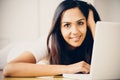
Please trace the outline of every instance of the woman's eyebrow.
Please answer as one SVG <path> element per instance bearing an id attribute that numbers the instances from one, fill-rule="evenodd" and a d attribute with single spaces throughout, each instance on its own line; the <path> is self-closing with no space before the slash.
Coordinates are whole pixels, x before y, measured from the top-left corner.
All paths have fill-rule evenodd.
<path id="1" fill-rule="evenodd" d="M 74 22 L 78 22 L 84 20 L 85 20 L 85 18 L 82 18 L 77 20 Z M 72 22 L 66 21 L 61 22 L 64 23 L 70 23 Z"/>
<path id="2" fill-rule="evenodd" d="M 77 20 L 77 22 L 80 21 L 85 20 L 85 18 L 80 18 L 82 19 Z"/>

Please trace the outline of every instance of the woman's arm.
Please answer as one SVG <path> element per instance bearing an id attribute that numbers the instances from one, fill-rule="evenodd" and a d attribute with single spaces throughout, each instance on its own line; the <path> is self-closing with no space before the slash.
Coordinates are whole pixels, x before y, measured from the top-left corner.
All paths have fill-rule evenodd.
<path id="1" fill-rule="evenodd" d="M 63 73 L 65 73 L 66 66 L 64 65 L 59 66 L 57 65 L 44 65 L 36 64 L 36 61 L 33 55 L 31 54 L 33 53 L 27 52 L 24 53 L 20 55 L 20 56 L 8 63 L 5 67 L 3 71 L 4 76 L 11 76 L 15 77 L 19 76 L 24 77 L 32 76 L 30 77 L 40 76 L 44 76 L 55 75 Z"/>
<path id="2" fill-rule="evenodd" d="M 33 53 L 27 52 L 26 52 L 22 54 L 18 57 L 6 65 L 6 66 L 3 71 L 4 76 L 9 76 L 16 77 L 20 76 L 18 77 L 30 77 L 45 76 L 51 76 L 67 73 L 75 73 L 79 72 L 88 73 L 90 68 L 90 66 L 86 63 L 84 61 L 69 65 L 46 65 L 36 64 L 36 61 L 33 55 L 31 54 Z"/>

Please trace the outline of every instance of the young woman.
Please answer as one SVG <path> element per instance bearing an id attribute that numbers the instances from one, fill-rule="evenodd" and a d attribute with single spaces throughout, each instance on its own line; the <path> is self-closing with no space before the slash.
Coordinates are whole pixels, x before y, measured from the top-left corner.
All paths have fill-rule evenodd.
<path id="1" fill-rule="evenodd" d="M 39 43 L 40 43 L 39 46 L 35 45 L 34 44 L 34 48 L 30 50 L 30 49 L 25 51 L 17 57 L 12 60 L 8 63 L 4 69 L 3 74 L 4 72 L 4 76 L 11 76 L 15 77 L 18 76 L 25 77 L 32 76 L 30 77 L 41 76 L 50 76 L 57 75 L 65 73 L 79 73 L 77 72 L 84 73 L 88 73 L 90 72 L 90 68 L 92 52 L 93 43 L 95 28 L 95 23 L 100 20 L 100 18 L 97 12 L 93 6 L 82 1 L 76 0 L 65 0 L 57 7 L 53 20 L 51 29 L 45 44 L 43 44 L 40 40 Z M 43 59 L 44 58 L 49 62 L 44 65 L 42 64 L 36 64 L 38 61 Z"/>

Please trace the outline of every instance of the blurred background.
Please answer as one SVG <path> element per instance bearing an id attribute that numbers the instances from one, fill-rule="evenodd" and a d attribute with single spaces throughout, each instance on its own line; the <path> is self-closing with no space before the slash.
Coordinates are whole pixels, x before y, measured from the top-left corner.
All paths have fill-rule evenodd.
<path id="1" fill-rule="evenodd" d="M 0 0 L 0 49 L 7 45 L 8 44 L 12 42 L 21 41 L 23 41 L 34 40 L 38 38 L 42 35 L 48 33 L 49 29 L 51 25 L 52 18 L 57 5 L 63 0 Z M 107 21 L 120 22 L 120 0 L 86 0 L 92 3 L 95 6 L 99 13 L 103 21 Z"/>

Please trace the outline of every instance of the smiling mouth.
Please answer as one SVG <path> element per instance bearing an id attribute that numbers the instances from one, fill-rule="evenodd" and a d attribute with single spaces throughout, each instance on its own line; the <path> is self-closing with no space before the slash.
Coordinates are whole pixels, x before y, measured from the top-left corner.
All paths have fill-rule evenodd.
<path id="1" fill-rule="evenodd" d="M 79 41 L 81 38 L 81 36 L 76 36 L 74 37 L 70 37 L 71 40 L 75 42 Z"/>

